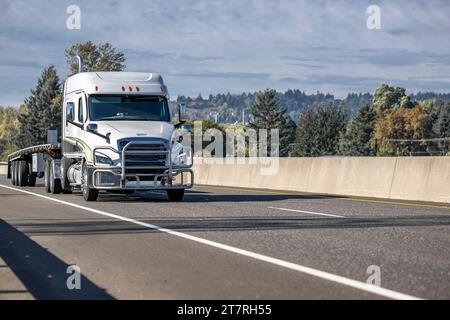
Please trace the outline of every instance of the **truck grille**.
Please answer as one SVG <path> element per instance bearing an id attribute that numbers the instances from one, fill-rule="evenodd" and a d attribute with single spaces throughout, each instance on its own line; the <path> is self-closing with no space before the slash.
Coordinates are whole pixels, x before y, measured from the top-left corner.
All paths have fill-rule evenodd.
<path id="1" fill-rule="evenodd" d="M 146 166 L 164 166 L 165 164 L 166 159 L 166 155 L 158 155 L 150 154 L 152 155 L 138 154 L 126 154 L 125 166 L 127 167 Z"/>
<path id="2" fill-rule="evenodd" d="M 167 168 L 166 165 L 169 155 L 168 145 L 163 141 L 150 141 L 148 142 L 131 142 L 126 149 L 124 154 L 125 174 L 140 175 L 151 175 L 147 177 L 139 177 L 143 180 L 152 179 L 152 175 L 163 173 Z M 119 145 L 121 151 L 130 141 L 121 141 Z"/>

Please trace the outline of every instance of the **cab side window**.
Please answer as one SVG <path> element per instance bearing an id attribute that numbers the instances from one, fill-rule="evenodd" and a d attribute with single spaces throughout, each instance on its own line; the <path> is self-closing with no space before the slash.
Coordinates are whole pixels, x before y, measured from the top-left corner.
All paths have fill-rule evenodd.
<path id="1" fill-rule="evenodd" d="M 78 122 L 80 123 L 84 123 L 84 114 L 83 101 L 82 97 L 80 97 L 78 103 Z"/>
<path id="2" fill-rule="evenodd" d="M 75 110 L 74 103 L 72 102 L 67 102 L 66 107 L 66 120 L 69 121 L 74 121 L 75 115 Z"/>

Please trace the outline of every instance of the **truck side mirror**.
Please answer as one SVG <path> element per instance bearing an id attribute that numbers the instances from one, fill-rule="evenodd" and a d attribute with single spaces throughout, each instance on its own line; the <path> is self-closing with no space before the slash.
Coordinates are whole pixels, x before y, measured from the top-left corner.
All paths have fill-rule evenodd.
<path id="1" fill-rule="evenodd" d="M 98 128 L 97 124 L 88 124 L 87 127 L 87 131 L 93 132 L 97 132 Z"/>
<path id="2" fill-rule="evenodd" d="M 186 113 L 187 106 L 186 103 L 180 103 L 178 106 L 179 119 L 178 119 L 180 123 L 183 122 L 184 122 L 182 115 Z"/>
<path id="3" fill-rule="evenodd" d="M 192 130 L 192 126 L 190 124 L 186 124 L 186 123 L 182 125 L 181 126 L 181 130 L 184 132 L 188 132 Z"/>

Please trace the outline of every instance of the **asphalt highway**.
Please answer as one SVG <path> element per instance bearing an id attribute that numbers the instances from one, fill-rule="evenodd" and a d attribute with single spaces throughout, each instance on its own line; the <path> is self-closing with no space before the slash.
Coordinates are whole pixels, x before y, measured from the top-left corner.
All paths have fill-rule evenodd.
<path id="1" fill-rule="evenodd" d="M 183 202 L 169 202 L 165 193 L 150 192 L 127 195 L 101 193 L 97 202 L 85 202 L 80 193 L 53 195 L 45 193 L 41 183 L 34 187 L 15 187 L 4 177 L 0 177 L 0 299 L 304 299 L 450 299 L 450 206 L 443 204 L 357 198 L 205 186 L 198 186 L 186 194 Z M 68 289 L 68 266 L 76 265 L 81 272 L 81 289 Z"/>

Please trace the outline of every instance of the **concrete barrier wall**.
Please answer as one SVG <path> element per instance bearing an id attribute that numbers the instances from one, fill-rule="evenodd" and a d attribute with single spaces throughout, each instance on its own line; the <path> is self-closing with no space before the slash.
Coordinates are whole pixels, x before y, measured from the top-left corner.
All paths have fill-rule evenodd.
<path id="1" fill-rule="evenodd" d="M 0 176 L 4 175 L 5 177 L 7 174 L 7 163 L 5 162 L 0 162 Z"/>
<path id="2" fill-rule="evenodd" d="M 445 202 L 450 203 L 450 157 L 322 157 L 320 158 L 279 158 L 279 171 L 274 175 L 266 175 L 262 174 L 263 165 L 256 159 L 248 159 L 242 164 L 218 164 L 206 159 L 194 158 L 194 173 L 197 184 L 244 187 L 318 193 L 324 194 L 343 195 L 424 201 Z M 257 163 L 248 163 L 252 161 Z"/>
<path id="3" fill-rule="evenodd" d="M 207 185 L 228 186 L 307 192 L 326 194 L 372 197 L 409 200 L 443 202 L 450 203 L 450 157 L 324 157 L 320 158 L 279 158 L 277 174 L 266 176 L 263 172 L 267 165 L 262 164 L 269 159 L 241 159 L 244 164 L 237 164 L 235 158 L 231 164 L 218 164 L 206 159 L 194 158 L 194 165 L 195 183 Z M 7 175 L 7 163 L 0 163 L 0 175 Z"/>

